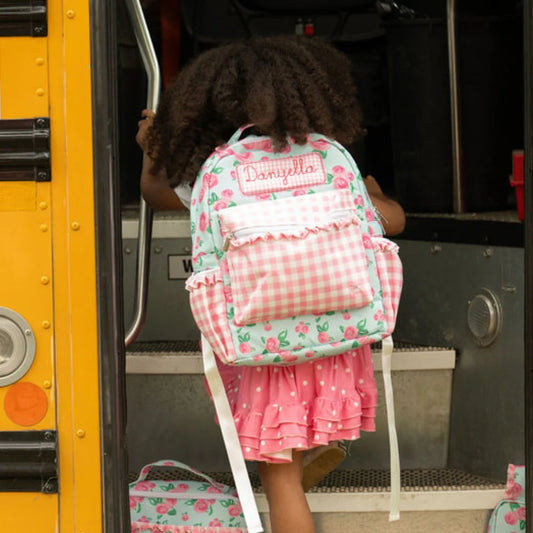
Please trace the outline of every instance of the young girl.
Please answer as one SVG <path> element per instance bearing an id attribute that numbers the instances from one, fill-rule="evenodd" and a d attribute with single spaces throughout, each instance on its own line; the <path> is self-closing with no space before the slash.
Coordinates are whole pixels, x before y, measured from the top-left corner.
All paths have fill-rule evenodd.
<path id="1" fill-rule="evenodd" d="M 157 115 L 148 110 L 143 111 L 137 139 L 146 154 L 140 188 L 146 201 L 155 209 L 177 209 L 188 202 L 191 187 L 202 164 L 216 147 L 224 143 L 237 128 L 245 124 L 254 124 L 253 133 L 271 136 L 275 149 L 282 150 L 291 136 L 297 143 L 304 143 L 309 133 L 318 132 L 347 145 L 363 135 L 360 112 L 347 58 L 330 45 L 320 40 L 286 36 L 253 39 L 244 43 L 230 44 L 204 52 L 180 73 L 163 95 Z M 243 448 L 245 459 L 257 461 L 260 478 L 268 499 L 273 533 L 313 533 L 314 527 L 302 484 L 304 464 L 324 451 L 337 450 L 336 441 L 358 439 L 361 430 L 373 432 L 377 397 L 370 347 L 365 347 L 318 361 L 287 367 L 235 367 L 219 365 Z M 364 180 L 370 196 L 389 236 L 403 231 L 405 219 L 402 208 L 384 195 L 373 177 L 369 176 Z M 268 454 L 260 454 L 261 428 L 265 414 L 275 412 L 279 414 L 268 422 L 275 425 L 282 439 Z M 337 465 L 333 460 L 320 474 Z"/>

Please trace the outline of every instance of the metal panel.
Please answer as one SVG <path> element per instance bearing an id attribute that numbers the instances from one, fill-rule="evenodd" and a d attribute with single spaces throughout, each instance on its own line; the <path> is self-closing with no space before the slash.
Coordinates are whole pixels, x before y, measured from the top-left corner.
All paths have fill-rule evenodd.
<path id="1" fill-rule="evenodd" d="M 454 375 L 451 417 L 449 465 L 498 479 L 505 479 L 508 462 L 524 463 L 524 376 L 523 371 L 524 351 L 523 336 L 524 252 L 522 248 L 499 247 L 432 242 L 399 241 L 400 253 L 404 266 L 404 288 L 395 336 L 397 340 L 433 345 L 450 346 L 456 348 L 459 354 Z M 486 347 L 479 347 L 467 326 L 468 303 L 483 288 L 489 288 L 500 301 L 502 310 L 501 331 L 494 343 Z"/>

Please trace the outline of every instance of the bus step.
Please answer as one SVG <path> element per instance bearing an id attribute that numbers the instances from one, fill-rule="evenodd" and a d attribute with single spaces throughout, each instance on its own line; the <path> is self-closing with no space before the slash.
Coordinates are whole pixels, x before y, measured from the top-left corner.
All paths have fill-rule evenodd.
<path id="1" fill-rule="evenodd" d="M 401 517 L 399 522 L 388 523 L 390 479 L 388 470 L 338 470 L 331 473 L 306 495 L 319 533 L 345 533 L 349 531 L 426 533 L 433 530 L 442 533 L 457 533 L 465 531 L 472 533 L 484 533 L 492 510 L 503 496 L 505 484 L 451 468 L 436 469 L 420 469 L 402 470 Z M 268 506 L 256 473 L 251 471 L 250 476 L 266 531 L 270 531 L 268 521 Z M 184 472 L 154 471 L 152 479 L 172 479 L 172 474 L 184 480 L 194 478 Z M 233 486 L 231 473 L 215 472 L 208 474 L 217 481 Z M 136 480 L 136 474 L 130 474 L 130 481 Z"/>

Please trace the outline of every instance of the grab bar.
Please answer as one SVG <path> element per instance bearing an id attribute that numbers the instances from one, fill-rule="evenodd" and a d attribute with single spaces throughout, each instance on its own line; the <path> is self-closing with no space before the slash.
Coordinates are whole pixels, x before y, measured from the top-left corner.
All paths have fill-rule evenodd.
<path id="1" fill-rule="evenodd" d="M 152 233 L 153 211 L 141 196 L 140 203 L 138 237 L 136 282 L 134 315 L 130 327 L 125 334 L 125 346 L 129 346 L 139 334 L 144 324 L 146 313 L 149 275 L 151 237 Z M 154 48 L 141 5 L 139 0 L 126 0 L 126 4 L 133 28 L 135 37 L 141 56 L 148 80 L 147 103 L 147 108 L 155 111 L 158 105 L 161 86 L 160 70 Z"/>
<path id="2" fill-rule="evenodd" d="M 453 211 L 457 214 L 464 213 L 465 209 L 464 200 L 463 180 L 461 160 L 461 135 L 459 121 L 459 100 L 456 43 L 456 0 L 447 0 L 447 23 L 450 90 L 452 138 L 453 178 Z"/>

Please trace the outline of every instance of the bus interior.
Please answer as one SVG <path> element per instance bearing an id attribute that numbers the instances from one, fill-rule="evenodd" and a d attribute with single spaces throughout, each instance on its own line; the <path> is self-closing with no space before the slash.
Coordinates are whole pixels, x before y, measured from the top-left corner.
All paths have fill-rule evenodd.
<path id="1" fill-rule="evenodd" d="M 194 55 L 215 45 L 256 35 L 297 34 L 328 39 L 350 57 L 368 135 L 350 149 L 363 175 L 374 175 L 387 195 L 400 201 L 407 214 L 406 230 L 396 238 L 404 268 L 404 286 L 396 330 L 393 375 L 402 471 L 402 490 L 411 493 L 402 531 L 455 531 L 448 517 L 455 512 L 465 531 L 482 531 L 504 485 L 508 463 L 524 464 L 524 234 L 522 193 L 524 136 L 523 6 L 521 1 L 441 0 L 334 0 L 324 1 L 201 0 L 145 0 L 143 8 L 166 84 Z M 148 301 L 143 329 L 126 350 L 129 472 L 138 472 L 143 465 L 162 458 L 174 458 L 228 481 L 229 466 L 210 400 L 204 390 L 198 332 L 189 309 L 184 283 L 192 269 L 188 211 L 155 213 L 149 255 Z M 147 105 L 146 77 L 125 4 L 119 2 L 117 15 L 119 148 L 125 326 L 133 320 L 138 269 L 139 183 L 142 154 L 134 142 L 140 111 Z M 379 402 L 376 434 L 367 434 L 352 444 L 345 462 L 308 495 L 322 531 L 350 531 L 369 522 L 369 511 L 384 511 L 383 495 L 388 485 L 388 446 L 384 406 Z M 335 501 L 339 493 L 353 492 L 351 502 Z M 430 510 L 441 522 L 424 521 Z M 357 504 L 357 492 L 369 496 Z M 374 531 L 388 531 L 385 521 Z M 252 482 L 258 482 L 251 466 Z"/>

